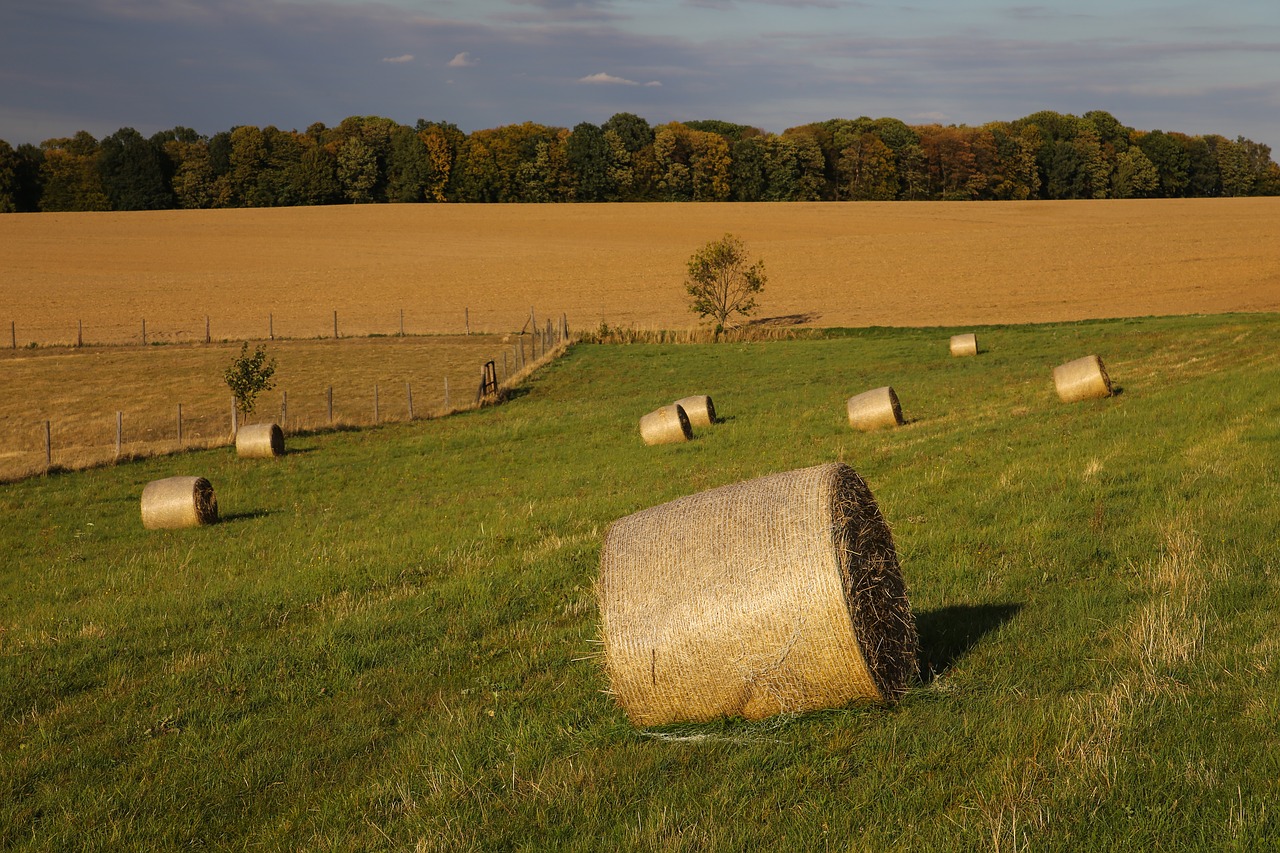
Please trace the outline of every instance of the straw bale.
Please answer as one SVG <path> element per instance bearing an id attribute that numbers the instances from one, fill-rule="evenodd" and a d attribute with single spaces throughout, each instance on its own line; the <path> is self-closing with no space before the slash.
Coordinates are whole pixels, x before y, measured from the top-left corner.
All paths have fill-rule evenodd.
<path id="1" fill-rule="evenodd" d="M 1102 361 L 1097 355 L 1090 355 L 1058 366 L 1053 369 L 1053 378 L 1056 391 L 1062 402 L 1071 402 L 1108 397 L 1112 395 L 1112 385 Z"/>
<path id="2" fill-rule="evenodd" d="M 973 332 L 967 334 L 955 335 L 950 337 L 950 353 L 953 357 L 968 356 L 976 356 L 978 353 L 978 346 L 976 336 Z"/>
<path id="3" fill-rule="evenodd" d="M 847 412 L 849 423 L 853 428 L 866 431 L 888 426 L 898 426 L 904 423 L 900 402 L 892 387 L 885 386 L 850 397 L 847 402 Z"/>
<path id="4" fill-rule="evenodd" d="M 689 418 L 683 407 L 678 404 L 670 404 L 647 414 L 642 417 L 640 423 L 640 431 L 645 444 L 649 445 L 684 442 L 692 439 L 692 431 Z"/>
<path id="5" fill-rule="evenodd" d="M 854 701 L 893 702 L 899 698 L 917 672 L 917 634 L 890 532 L 867 485 L 849 465 L 834 463 L 759 478 L 693 495 L 616 520 L 605 533 L 597 591 L 606 669 L 612 692 L 632 722 L 642 726 L 740 716 L 750 719 L 846 705 Z"/>
<path id="6" fill-rule="evenodd" d="M 172 529 L 201 526 L 218 521 L 218 507 L 215 493 L 210 481 L 202 477 L 188 476 L 178 476 L 149 482 L 144 488 L 141 498 L 141 513 L 144 529 Z"/>
<path id="7" fill-rule="evenodd" d="M 675 404 L 683 408 L 692 426 L 712 426 L 716 421 L 715 409 L 711 397 L 704 395 L 694 395 L 677 400 Z"/>
<path id="8" fill-rule="evenodd" d="M 285 448 L 283 429 L 275 423 L 260 423 L 248 425 L 239 429 L 236 435 L 236 452 L 238 457 L 247 458 L 269 458 L 283 455 Z"/>

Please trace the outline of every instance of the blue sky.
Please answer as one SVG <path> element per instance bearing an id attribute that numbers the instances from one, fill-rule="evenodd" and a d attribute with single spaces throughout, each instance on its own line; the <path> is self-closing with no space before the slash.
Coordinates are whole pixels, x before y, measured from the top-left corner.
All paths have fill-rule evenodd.
<path id="1" fill-rule="evenodd" d="M 454 122 L 467 131 L 526 121 L 569 127 L 584 121 L 600 124 L 616 112 L 634 112 L 652 122 L 716 118 L 774 130 L 835 117 L 892 116 L 908 122 L 975 123 L 1014 119 L 1045 108 L 1075 114 L 1103 108 L 1131 127 L 1248 137 L 1280 151 L 1280 4 L 1278 0 L 1006 2 L 1002 0 L 916 0 L 906 3 L 836 0 L 0 0 L 0 138 L 17 145 L 86 130 L 100 137 L 128 125 L 146 134 L 183 124 L 208 135 L 243 123 L 302 129 L 316 121 L 332 125 L 349 115 L 382 115 L 410 125 L 419 118 Z"/>

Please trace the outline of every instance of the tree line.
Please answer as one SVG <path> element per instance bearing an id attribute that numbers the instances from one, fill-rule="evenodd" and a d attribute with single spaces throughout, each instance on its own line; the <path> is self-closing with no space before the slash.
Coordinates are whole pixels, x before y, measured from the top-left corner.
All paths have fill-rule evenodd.
<path id="1" fill-rule="evenodd" d="M 1074 115 L 1043 111 L 1016 120 L 975 126 L 909 125 L 895 118 L 834 119 L 790 128 L 779 134 L 719 120 L 675 122 L 654 126 L 636 114 L 617 113 L 601 125 L 583 122 L 570 130 L 529 122 L 465 133 L 452 123 L 420 120 L 412 127 L 378 116 L 351 116 L 333 128 L 317 122 L 302 132 L 244 125 L 208 137 L 182 126 L 146 137 L 129 127 L 98 140 L 87 132 L 15 147 L 0 139 L 0 212 L 185 209 L 363 203 L 701 201 L 988 200 L 1213 197 L 1280 195 L 1280 171 L 1268 146 L 1245 138 L 1134 130 L 1103 110 Z"/>

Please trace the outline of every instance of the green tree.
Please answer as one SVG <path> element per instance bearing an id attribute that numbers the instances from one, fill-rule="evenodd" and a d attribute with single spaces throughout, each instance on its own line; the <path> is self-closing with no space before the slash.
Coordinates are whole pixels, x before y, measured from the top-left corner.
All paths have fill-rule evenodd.
<path id="1" fill-rule="evenodd" d="M 600 128 L 588 122 L 582 122 L 575 126 L 565 145 L 568 167 L 572 177 L 575 199 L 581 202 L 596 202 L 605 200 L 611 193 L 609 182 L 609 144 Z"/>
<path id="2" fill-rule="evenodd" d="M 136 129 L 125 127 L 100 141 L 97 163 L 103 188 L 115 210 L 126 211 L 171 209 L 174 205 L 174 197 L 165 176 L 165 161 L 159 148 L 146 139 Z"/>
<path id="3" fill-rule="evenodd" d="M 105 211 L 111 209 L 111 202 L 103 188 L 101 175 L 97 167 L 98 141 L 86 131 L 79 131 L 74 137 L 47 140 L 41 144 L 44 153 L 40 174 L 43 190 L 40 201 L 41 211 Z"/>
<path id="4" fill-rule="evenodd" d="M 731 234 L 726 234 L 721 239 L 709 242 L 690 258 L 687 265 L 688 274 L 685 285 L 690 299 L 690 309 L 701 317 L 713 320 L 717 334 L 724 329 L 730 317 L 737 315 L 748 317 L 756 307 L 754 295 L 761 292 L 766 282 L 763 261 L 759 260 L 749 266 L 744 243 Z"/>
<path id="5" fill-rule="evenodd" d="M 251 415 L 255 409 L 257 397 L 263 392 L 274 387 L 275 358 L 268 359 L 263 345 L 257 345 L 251 355 L 248 350 L 249 343 L 244 341 L 239 355 L 224 372 L 223 377 L 232 393 L 238 408 L 246 416 Z"/>
<path id="6" fill-rule="evenodd" d="M 366 203 L 374 201 L 373 192 L 378 180 L 378 170 L 376 154 L 359 136 L 349 136 L 337 151 L 337 177 L 346 198 L 353 203 Z"/>
<path id="7" fill-rule="evenodd" d="M 1159 179 L 1156 169 L 1139 146 L 1132 146 L 1117 157 L 1116 167 L 1112 176 L 1112 196 L 1120 199 L 1149 197 L 1159 188 Z"/>

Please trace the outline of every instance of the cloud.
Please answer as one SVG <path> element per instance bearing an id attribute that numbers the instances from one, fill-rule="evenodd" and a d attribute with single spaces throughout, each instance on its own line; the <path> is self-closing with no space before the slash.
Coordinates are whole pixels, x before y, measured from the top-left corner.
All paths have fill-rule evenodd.
<path id="1" fill-rule="evenodd" d="M 632 86 L 659 87 L 662 85 L 660 81 L 650 81 L 644 84 L 635 81 L 601 72 L 580 78 L 577 82 L 590 84 Z"/>
<path id="2" fill-rule="evenodd" d="M 478 64 L 477 61 L 472 58 L 468 52 L 459 52 L 448 62 L 448 67 L 453 68 L 459 68 L 472 67 Z"/>
<path id="3" fill-rule="evenodd" d="M 414 55 L 410 54 L 404 54 L 396 57 L 384 57 L 381 62 L 392 64 L 400 64 L 412 62 L 414 59 Z"/>

